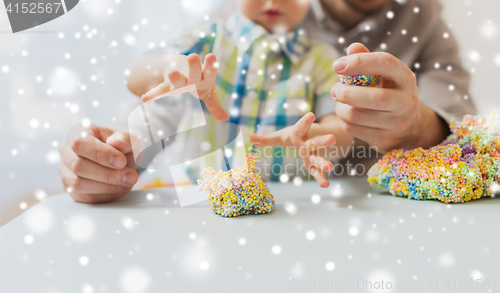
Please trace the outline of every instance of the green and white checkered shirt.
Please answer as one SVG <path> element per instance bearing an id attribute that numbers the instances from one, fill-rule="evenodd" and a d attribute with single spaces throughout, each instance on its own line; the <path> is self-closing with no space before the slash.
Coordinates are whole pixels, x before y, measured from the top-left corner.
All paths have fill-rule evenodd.
<path id="1" fill-rule="evenodd" d="M 229 122 L 239 126 L 246 148 L 236 148 L 231 151 L 231 168 L 242 165 L 245 150 L 253 149 L 259 156 L 257 167 L 263 179 L 277 180 L 281 174 L 295 175 L 302 162 L 294 153 L 286 153 L 282 147 L 273 147 L 263 148 L 251 146 L 248 138 L 251 133 L 263 134 L 270 133 L 295 124 L 303 115 L 310 111 L 314 112 L 318 118 L 334 112 L 335 103 L 330 94 L 330 88 L 337 81 L 337 77 L 330 67 L 338 55 L 331 45 L 311 41 L 301 26 L 285 34 L 270 34 L 261 26 L 249 20 L 236 10 L 226 22 L 210 22 L 188 31 L 180 38 L 167 46 L 167 52 L 187 55 L 193 53 L 199 54 L 201 59 L 208 53 L 214 53 L 219 61 L 216 89 L 222 105 L 230 115 Z M 203 163 L 189 165 L 197 172 L 205 166 L 210 166 L 216 169 L 225 169 L 223 157 L 213 156 L 209 159 L 205 158 Z M 201 121 L 193 120 L 192 115 L 186 113 L 179 123 L 179 132 L 200 125 Z M 210 141 L 210 133 L 205 137 L 192 140 L 184 145 L 186 151 L 193 145 L 199 146 L 201 142 Z M 207 123 L 215 123 L 213 116 L 207 115 L 208 119 Z M 190 111 L 199 111 L 200 107 L 192 107 Z M 236 127 L 231 127 L 229 131 L 236 131 Z M 202 101 L 202 107 L 205 112 L 206 108 Z M 231 138 L 235 134 L 228 133 Z M 303 175 L 308 174 L 303 169 Z"/>

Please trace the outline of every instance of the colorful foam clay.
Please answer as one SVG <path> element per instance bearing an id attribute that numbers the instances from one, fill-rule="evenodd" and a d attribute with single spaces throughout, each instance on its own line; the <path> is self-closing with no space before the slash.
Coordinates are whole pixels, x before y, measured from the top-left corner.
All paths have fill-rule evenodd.
<path id="1" fill-rule="evenodd" d="M 242 215 L 270 213 L 275 205 L 275 201 L 268 188 L 263 182 L 259 175 L 255 171 L 255 165 L 257 158 L 255 154 L 251 153 L 245 157 L 244 165 L 240 168 L 230 170 L 226 172 L 221 170 L 217 172 L 213 169 L 209 167 L 204 169 L 203 174 L 204 179 L 198 181 L 199 188 L 208 192 L 209 196 L 209 206 L 214 213 L 226 217 L 234 217 Z"/>
<path id="2" fill-rule="evenodd" d="M 380 84 L 381 78 L 380 76 L 366 75 L 359 75 L 351 76 L 339 75 L 340 82 L 343 84 L 350 85 L 360 86 L 375 87 Z"/>
<path id="3" fill-rule="evenodd" d="M 456 124 L 452 121 L 450 126 L 451 134 L 439 145 L 427 150 L 420 148 L 408 151 L 395 150 L 387 154 L 368 171 L 368 182 L 376 189 L 388 188 L 391 194 L 419 200 L 435 199 L 447 203 L 461 203 L 492 195 L 499 189 L 500 177 L 500 109 L 495 109 L 489 115 L 465 116 L 461 122 Z"/>

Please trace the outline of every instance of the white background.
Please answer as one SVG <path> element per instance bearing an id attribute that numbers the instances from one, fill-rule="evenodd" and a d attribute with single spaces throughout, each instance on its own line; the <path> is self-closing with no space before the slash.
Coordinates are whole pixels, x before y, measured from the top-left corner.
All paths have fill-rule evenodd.
<path id="1" fill-rule="evenodd" d="M 124 72 L 131 61 L 145 52 L 180 35 L 183 29 L 202 23 L 204 15 L 216 9 L 221 0 L 166 0 L 162 1 L 142 0 L 89 0 L 81 2 L 68 14 L 53 21 L 23 33 L 12 34 L 4 7 L 0 5 L 0 215 L 0 226 L 22 212 L 24 207 L 28 208 L 38 201 L 33 194 L 38 188 L 49 194 L 63 192 L 57 169 L 60 162 L 56 145 L 64 140 L 71 125 L 81 122 L 85 118 L 98 125 L 113 127 L 113 120 L 120 115 L 126 115 L 127 110 L 138 100 L 124 86 Z M 459 41 L 463 62 L 472 75 L 472 93 L 480 112 L 486 113 L 493 107 L 500 107 L 499 73 L 500 65 L 500 2 L 495 0 L 441 0 L 444 7 L 443 16 Z"/>

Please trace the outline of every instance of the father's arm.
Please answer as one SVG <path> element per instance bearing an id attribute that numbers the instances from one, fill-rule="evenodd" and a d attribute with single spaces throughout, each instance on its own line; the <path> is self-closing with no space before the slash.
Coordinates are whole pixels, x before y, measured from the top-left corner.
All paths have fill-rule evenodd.
<path id="1" fill-rule="evenodd" d="M 476 114 L 477 111 L 469 92 L 469 86 L 470 80 L 467 71 L 463 68 L 459 54 L 459 48 L 455 39 L 446 24 L 440 19 L 438 23 L 428 39 L 418 59 L 418 63 L 414 65 L 413 69 L 417 76 L 417 82 L 419 90 L 419 94 L 421 102 L 433 110 L 443 119 L 449 124 L 451 119 L 457 120 L 461 120 L 464 114 Z"/>

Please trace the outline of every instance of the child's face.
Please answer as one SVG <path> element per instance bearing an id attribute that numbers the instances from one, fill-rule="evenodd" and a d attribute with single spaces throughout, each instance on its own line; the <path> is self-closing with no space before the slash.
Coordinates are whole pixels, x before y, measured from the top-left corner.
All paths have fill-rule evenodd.
<path id="1" fill-rule="evenodd" d="M 239 8 L 246 17 L 262 26 L 269 31 L 274 32 L 281 32 L 288 31 L 295 28 L 300 24 L 307 14 L 310 0 L 239 0 Z"/>

